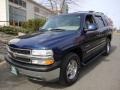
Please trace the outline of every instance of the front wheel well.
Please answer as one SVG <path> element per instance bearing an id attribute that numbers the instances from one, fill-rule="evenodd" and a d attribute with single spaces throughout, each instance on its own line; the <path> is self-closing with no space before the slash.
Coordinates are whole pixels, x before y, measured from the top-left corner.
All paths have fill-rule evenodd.
<path id="1" fill-rule="evenodd" d="M 66 50 L 64 56 L 72 52 L 77 54 L 80 58 L 80 60 L 82 60 L 83 54 L 82 49 L 79 47 L 75 47 L 77 48 L 73 48 Z"/>

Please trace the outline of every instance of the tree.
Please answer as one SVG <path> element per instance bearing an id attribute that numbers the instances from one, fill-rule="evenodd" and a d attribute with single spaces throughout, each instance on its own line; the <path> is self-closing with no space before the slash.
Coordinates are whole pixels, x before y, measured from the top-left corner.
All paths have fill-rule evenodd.
<path id="1" fill-rule="evenodd" d="M 43 4 L 49 8 L 51 8 L 51 10 L 56 12 L 56 13 L 60 12 L 58 13 L 62 13 L 64 6 L 66 2 L 66 0 L 48 0 L 48 2 L 44 2 L 43 0 Z"/>

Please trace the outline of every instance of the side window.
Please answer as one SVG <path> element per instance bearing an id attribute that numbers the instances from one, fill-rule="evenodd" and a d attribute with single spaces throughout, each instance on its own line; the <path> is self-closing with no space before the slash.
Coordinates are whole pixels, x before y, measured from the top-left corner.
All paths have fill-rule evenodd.
<path id="1" fill-rule="evenodd" d="M 100 29 L 101 28 L 105 26 L 105 25 L 103 20 L 101 16 L 95 16 L 96 21 Z"/>
<path id="2" fill-rule="evenodd" d="M 107 25 L 109 26 L 113 26 L 113 20 L 112 22 L 111 18 L 109 18 L 106 16 Z"/>
<path id="3" fill-rule="evenodd" d="M 104 19 L 105 26 L 108 26 L 109 25 L 108 20 L 106 16 L 103 17 Z"/>
<path id="4" fill-rule="evenodd" d="M 87 29 L 88 27 L 88 25 L 96 23 L 95 22 L 95 21 L 92 15 L 87 15 L 85 19 L 85 23 L 84 28 Z"/>

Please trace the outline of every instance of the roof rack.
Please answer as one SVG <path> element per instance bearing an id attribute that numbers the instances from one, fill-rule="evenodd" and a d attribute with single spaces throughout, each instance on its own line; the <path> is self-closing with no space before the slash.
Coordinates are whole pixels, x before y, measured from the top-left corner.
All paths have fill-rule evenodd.
<path id="1" fill-rule="evenodd" d="M 88 13 L 90 11 L 76 11 L 78 12 L 73 12 L 76 13 Z"/>
<path id="2" fill-rule="evenodd" d="M 88 12 L 93 13 L 103 14 L 105 13 L 100 12 L 90 11 Z"/>
<path id="3" fill-rule="evenodd" d="M 73 13 L 94 13 L 101 14 L 105 14 L 101 12 L 89 11 L 78 11 Z"/>
<path id="4" fill-rule="evenodd" d="M 94 13 L 96 11 L 89 11 L 90 13 Z"/>
<path id="5" fill-rule="evenodd" d="M 96 13 L 103 14 L 105 13 L 100 12 L 96 12 Z"/>

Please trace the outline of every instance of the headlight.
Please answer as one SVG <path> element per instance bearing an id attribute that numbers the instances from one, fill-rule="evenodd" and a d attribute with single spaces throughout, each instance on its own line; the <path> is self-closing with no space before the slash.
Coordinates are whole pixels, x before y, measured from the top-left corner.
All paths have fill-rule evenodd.
<path id="1" fill-rule="evenodd" d="M 32 56 L 38 57 L 36 58 L 32 58 L 32 64 L 46 65 L 50 65 L 54 63 L 53 52 L 52 50 L 32 50 Z"/>
<path id="2" fill-rule="evenodd" d="M 51 50 L 32 50 L 32 55 L 37 56 L 53 56 L 53 51 Z"/>

